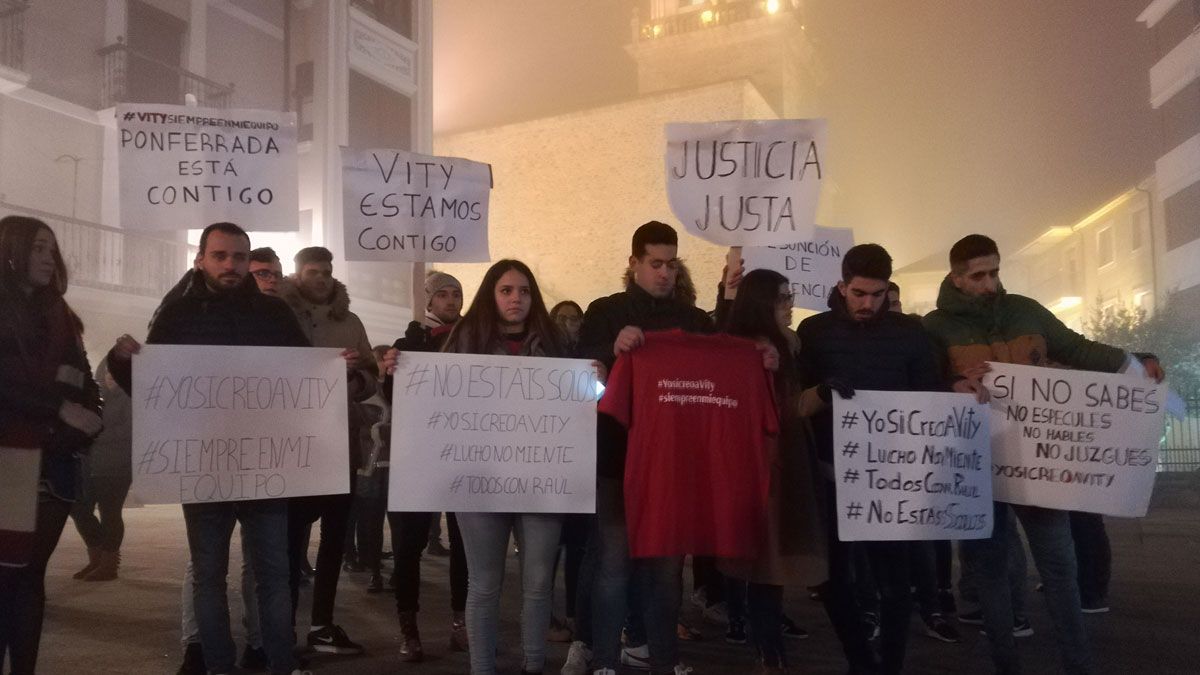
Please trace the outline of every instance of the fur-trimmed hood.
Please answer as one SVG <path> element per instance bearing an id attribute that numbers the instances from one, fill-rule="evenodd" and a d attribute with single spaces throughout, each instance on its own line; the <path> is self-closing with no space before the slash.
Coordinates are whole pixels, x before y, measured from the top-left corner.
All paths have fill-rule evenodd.
<path id="1" fill-rule="evenodd" d="M 300 291 L 298 278 L 294 274 L 285 277 L 280 280 L 277 286 L 279 294 L 298 315 L 304 313 L 340 322 L 345 320 L 350 314 L 350 298 L 346 286 L 337 279 L 333 279 L 333 293 L 330 302 L 322 304 L 313 303 L 303 296 Z"/>

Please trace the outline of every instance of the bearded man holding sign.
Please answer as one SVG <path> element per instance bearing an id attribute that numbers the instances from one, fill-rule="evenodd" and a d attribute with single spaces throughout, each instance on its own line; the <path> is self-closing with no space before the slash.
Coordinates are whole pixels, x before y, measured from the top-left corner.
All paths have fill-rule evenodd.
<path id="1" fill-rule="evenodd" d="M 1038 366 L 1057 365 L 1108 373 L 1123 372 L 1139 357 L 1148 375 L 1161 382 L 1166 374 L 1152 355 L 1129 356 L 1122 350 L 1089 340 L 1067 327 L 1049 311 L 1030 298 L 1005 293 L 999 279 L 1000 256 L 994 240 L 974 233 L 958 241 L 950 250 L 950 272 L 941 285 L 936 310 L 925 317 L 924 325 L 938 343 L 954 381 L 954 391 L 975 393 L 982 403 L 990 397 L 981 380 L 989 370 L 988 361 Z M 1057 632 L 1065 672 L 1088 673 L 1092 668 L 1082 620 L 1081 600 L 1068 512 L 1014 503 L 1011 508 L 1022 524 L 1043 583 L 1049 612 Z M 998 673 L 1017 673 L 1020 668 L 1012 629 L 1014 622 L 1011 594 L 1007 583 L 1009 503 L 996 502 L 992 538 L 961 543 L 963 559 L 978 566 L 983 619 Z"/>

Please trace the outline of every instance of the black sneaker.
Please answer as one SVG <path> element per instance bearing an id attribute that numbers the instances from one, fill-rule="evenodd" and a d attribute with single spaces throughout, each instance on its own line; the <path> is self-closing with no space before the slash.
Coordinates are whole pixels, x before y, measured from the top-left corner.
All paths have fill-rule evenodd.
<path id="1" fill-rule="evenodd" d="M 240 667 L 246 670 L 255 671 L 266 671 L 270 665 L 265 650 L 261 647 L 251 647 L 248 643 L 244 648 L 240 662 Z"/>
<path id="2" fill-rule="evenodd" d="M 937 601 L 940 613 L 944 615 L 953 615 L 957 612 L 955 596 L 950 589 L 939 589 L 937 596 Z"/>
<path id="3" fill-rule="evenodd" d="M 380 574 L 377 572 L 372 574 L 367 585 L 366 590 L 369 593 L 381 593 L 384 589 L 383 579 Z"/>
<path id="4" fill-rule="evenodd" d="M 1035 633 L 1027 617 L 1021 616 L 1016 616 L 1014 620 L 1013 635 L 1018 638 L 1029 637 Z"/>
<path id="5" fill-rule="evenodd" d="M 1107 598 L 1101 597 L 1097 598 L 1084 599 L 1081 604 L 1081 611 L 1086 614 L 1091 614 L 1108 613 L 1110 609 Z"/>
<path id="6" fill-rule="evenodd" d="M 363 647 L 351 641 L 343 629 L 336 625 L 330 625 L 308 633 L 307 642 L 310 648 L 315 652 L 334 654 L 359 654 L 363 652 Z"/>
<path id="7" fill-rule="evenodd" d="M 189 642 L 185 649 L 183 662 L 177 672 L 177 675 L 207 675 L 207 670 L 204 659 L 201 646 L 199 642 Z"/>
<path id="8" fill-rule="evenodd" d="M 742 619 L 730 617 L 728 624 L 728 628 L 724 638 L 726 642 L 732 644 L 745 644 L 748 640 L 744 622 Z"/>
<path id="9" fill-rule="evenodd" d="M 922 617 L 924 632 L 929 637 L 948 643 L 957 643 L 961 641 L 960 635 L 956 628 L 939 613 L 934 613 Z"/>
<path id="10" fill-rule="evenodd" d="M 781 620 L 781 628 L 782 634 L 785 638 L 796 639 L 806 639 L 810 636 L 806 630 L 798 626 L 791 618 L 786 615 L 782 615 Z"/>
<path id="11" fill-rule="evenodd" d="M 982 609 L 977 609 L 972 611 L 958 614 L 956 619 L 961 623 L 971 625 L 983 625 Z"/>

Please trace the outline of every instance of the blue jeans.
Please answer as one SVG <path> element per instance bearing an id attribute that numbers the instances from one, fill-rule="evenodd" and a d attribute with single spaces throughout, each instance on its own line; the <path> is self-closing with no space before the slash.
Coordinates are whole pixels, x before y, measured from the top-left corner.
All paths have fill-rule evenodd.
<path id="1" fill-rule="evenodd" d="M 288 585 L 287 531 L 288 509 L 286 500 L 263 500 L 257 501 L 185 504 L 183 508 L 194 576 L 194 607 L 205 663 L 211 673 L 232 672 L 236 658 L 236 647 L 231 635 L 226 585 L 230 540 L 235 521 L 241 524 L 246 547 L 253 565 L 263 647 L 273 673 L 290 673 L 296 666 L 292 651 L 294 640 L 291 623 L 291 603 Z"/>
<path id="2" fill-rule="evenodd" d="M 1012 633 L 1014 614 L 1009 580 L 1010 518 L 1013 513 L 1021 522 L 1043 585 L 1048 612 L 1056 630 L 1056 637 L 1065 672 L 1075 674 L 1091 672 L 1091 662 L 1081 613 L 1074 547 L 1070 530 L 1068 512 L 1021 505 L 1012 505 L 996 502 L 993 536 L 982 540 L 965 540 L 961 543 L 963 557 L 971 559 L 978 572 L 979 592 L 985 628 L 990 642 L 992 657 L 998 672 L 1007 675 L 1019 673 L 1020 667 L 1015 639 Z"/>
<path id="3" fill-rule="evenodd" d="M 682 588 L 682 558 L 653 558 L 630 560 L 623 497 L 623 484 L 622 480 L 599 477 L 597 488 L 597 515 L 594 535 L 595 555 L 592 607 L 593 669 L 619 669 L 620 633 L 626 618 L 628 591 L 631 583 L 641 600 L 652 671 L 657 672 L 670 671 L 678 662 L 676 625 L 678 621 Z"/>
<path id="4" fill-rule="evenodd" d="M 245 529 L 241 528 L 240 537 L 243 557 L 241 582 L 242 620 L 246 644 L 254 648 L 262 648 L 262 637 L 259 627 L 258 605 L 256 596 L 252 557 L 248 547 Z M 200 636 L 195 614 L 194 591 L 195 586 L 193 565 L 190 558 L 186 567 L 181 596 L 181 643 L 185 650 L 190 643 L 200 643 Z"/>
<path id="5" fill-rule="evenodd" d="M 495 659 L 502 587 L 510 533 L 514 533 L 518 544 L 522 583 L 521 629 L 525 671 L 541 673 L 544 669 L 546 636 L 550 624 L 552 605 L 552 583 L 563 517 L 557 514 L 503 513 L 458 513 L 457 518 L 466 555 L 468 575 L 466 610 L 466 626 L 470 648 L 471 674 L 490 675 L 496 672 Z"/>

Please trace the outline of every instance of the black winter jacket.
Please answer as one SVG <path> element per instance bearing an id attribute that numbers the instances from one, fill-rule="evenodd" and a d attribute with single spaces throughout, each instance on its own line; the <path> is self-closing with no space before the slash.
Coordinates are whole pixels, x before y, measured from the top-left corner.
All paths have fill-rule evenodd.
<path id="1" fill-rule="evenodd" d="M 260 293 L 252 276 L 247 275 L 246 280 L 234 290 L 224 293 L 214 293 L 204 283 L 202 274 L 193 270 L 189 272 L 179 286 L 171 291 L 157 310 L 146 339 L 148 344 L 247 346 L 277 346 L 306 347 L 311 346 L 301 329 L 293 312 L 282 299 Z M 128 393 L 131 388 L 131 362 L 114 359 L 110 350 L 108 362 L 115 381 Z"/>
<path id="2" fill-rule="evenodd" d="M 837 379 L 857 390 L 902 391 L 945 391 L 946 387 L 938 368 L 933 344 L 918 322 L 911 317 L 888 311 L 886 302 L 876 315 L 865 322 L 855 321 L 849 313 L 842 294 L 835 288 L 829 298 L 830 311 L 806 318 L 796 329 L 800 339 L 800 365 L 804 387 L 811 387 L 831 379 Z M 825 410 L 812 419 L 820 457 L 825 461 L 832 461 L 832 410 Z"/>

